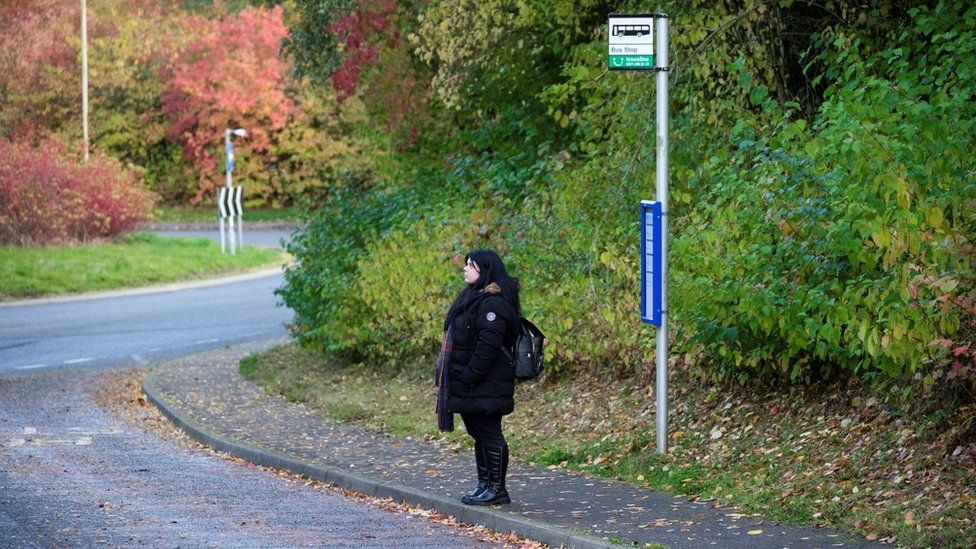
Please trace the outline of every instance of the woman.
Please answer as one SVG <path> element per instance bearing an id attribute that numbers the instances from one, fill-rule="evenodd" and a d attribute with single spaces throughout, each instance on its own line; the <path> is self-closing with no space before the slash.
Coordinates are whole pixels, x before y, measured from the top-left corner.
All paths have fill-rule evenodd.
<path id="1" fill-rule="evenodd" d="M 508 447 L 501 428 L 502 417 L 514 411 L 514 368 L 510 358 L 516 337 L 520 310 L 517 280 L 509 276 L 500 257 L 494 251 L 479 249 L 470 252 L 465 258 L 463 277 L 467 286 L 450 307 L 444 326 L 448 336 L 445 347 L 450 348 L 446 407 L 448 412 L 460 414 L 469 435 L 473 438 L 478 477 L 478 487 L 462 498 L 463 503 L 482 506 L 511 503 L 505 484 L 508 462 Z"/>

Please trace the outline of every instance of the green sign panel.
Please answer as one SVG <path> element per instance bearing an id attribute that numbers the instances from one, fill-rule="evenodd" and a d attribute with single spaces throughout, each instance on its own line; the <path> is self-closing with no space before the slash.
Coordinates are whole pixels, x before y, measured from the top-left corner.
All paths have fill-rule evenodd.
<path id="1" fill-rule="evenodd" d="M 650 69 L 654 68 L 654 55 L 609 55 L 609 69 Z"/>

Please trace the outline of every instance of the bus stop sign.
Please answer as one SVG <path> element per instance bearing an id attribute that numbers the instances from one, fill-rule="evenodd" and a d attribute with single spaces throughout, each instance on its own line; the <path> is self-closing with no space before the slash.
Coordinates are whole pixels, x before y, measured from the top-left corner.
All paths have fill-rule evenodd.
<path id="1" fill-rule="evenodd" d="M 610 14 L 608 27 L 609 35 L 609 48 L 608 69 L 613 70 L 655 70 L 654 46 L 655 15 L 636 15 Z"/>

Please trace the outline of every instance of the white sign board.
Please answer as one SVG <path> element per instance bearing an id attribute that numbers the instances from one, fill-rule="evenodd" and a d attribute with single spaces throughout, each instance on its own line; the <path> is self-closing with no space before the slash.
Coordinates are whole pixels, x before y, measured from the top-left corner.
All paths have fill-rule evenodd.
<path id="1" fill-rule="evenodd" d="M 651 15 L 630 15 L 610 14 L 608 28 L 609 42 L 609 48 L 608 69 L 613 70 L 654 70 L 654 39 L 655 17 Z"/>

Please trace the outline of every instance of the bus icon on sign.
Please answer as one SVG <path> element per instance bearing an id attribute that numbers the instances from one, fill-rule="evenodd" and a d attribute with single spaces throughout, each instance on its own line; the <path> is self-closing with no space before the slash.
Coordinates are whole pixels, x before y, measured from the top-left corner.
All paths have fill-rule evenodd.
<path id="1" fill-rule="evenodd" d="M 615 36 L 632 36 L 641 37 L 650 34 L 652 28 L 648 25 L 614 25 L 611 33 Z"/>

